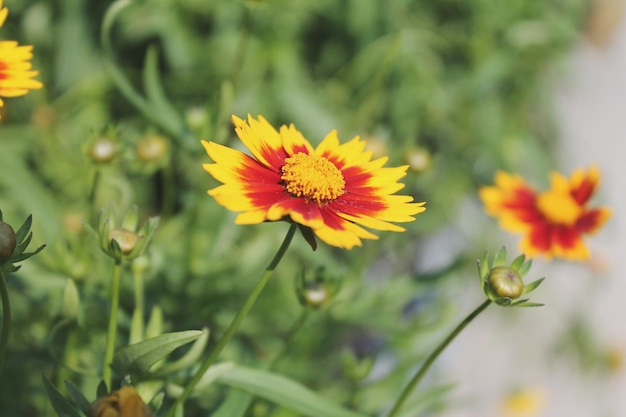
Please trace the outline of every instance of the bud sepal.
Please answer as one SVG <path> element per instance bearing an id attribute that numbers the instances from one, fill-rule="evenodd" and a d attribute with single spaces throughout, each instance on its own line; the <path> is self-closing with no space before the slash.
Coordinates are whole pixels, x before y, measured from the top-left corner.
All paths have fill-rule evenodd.
<path id="1" fill-rule="evenodd" d="M 520 255 L 512 261 L 510 265 L 506 265 L 507 250 L 503 246 L 496 254 L 492 263 L 490 264 L 488 251 L 486 251 L 481 259 L 477 260 L 480 283 L 484 293 L 489 299 L 500 306 L 511 307 L 537 307 L 544 304 L 530 302 L 528 298 L 519 298 L 528 294 L 536 289 L 540 285 L 544 278 L 539 279 L 528 284 L 524 284 L 522 279 L 530 269 L 532 265 L 532 259 L 526 260 L 525 254 Z"/>
<path id="2" fill-rule="evenodd" d="M 15 233 L 11 226 L 3 221 L 2 211 L 0 209 L 0 234 L 2 234 L 1 244 L 6 246 L 3 251 L 2 257 L 0 261 L 0 270 L 9 273 L 18 271 L 21 266 L 13 264 L 30 258 L 44 249 L 45 245 L 40 246 L 32 252 L 25 252 L 32 239 L 32 234 L 31 230 L 32 222 L 32 215 L 29 215 L 25 221 Z"/>
<path id="3" fill-rule="evenodd" d="M 115 209 L 113 204 L 110 204 L 107 209 L 103 209 L 100 214 L 97 231 L 88 224 L 85 224 L 85 228 L 95 237 L 102 251 L 117 261 L 134 259 L 142 255 L 147 248 L 155 232 L 159 222 L 159 217 L 152 217 L 140 228 L 137 227 L 138 219 L 137 207 L 133 206 L 125 216 L 120 226 L 118 227 L 115 220 Z"/>

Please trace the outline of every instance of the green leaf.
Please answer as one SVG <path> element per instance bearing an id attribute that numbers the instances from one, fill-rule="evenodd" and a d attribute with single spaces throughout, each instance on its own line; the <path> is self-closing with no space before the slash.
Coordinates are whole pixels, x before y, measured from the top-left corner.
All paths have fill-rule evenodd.
<path id="1" fill-rule="evenodd" d="M 158 63 L 158 52 L 156 47 L 152 45 L 147 50 L 144 64 L 143 75 L 144 90 L 150 104 L 158 112 L 163 124 L 167 125 L 170 131 L 183 131 L 184 125 L 176 110 L 167 98 L 162 86 L 162 82 L 159 74 Z"/>
<path id="2" fill-rule="evenodd" d="M 148 405 L 151 410 L 156 414 L 160 409 L 162 405 L 164 399 L 165 393 L 162 391 L 154 395 L 154 397 L 149 401 Z"/>
<path id="3" fill-rule="evenodd" d="M 500 266 L 504 266 L 506 262 L 507 252 L 506 247 L 502 246 L 498 251 L 495 256 L 495 258 L 493 264 L 494 267 Z"/>
<path id="4" fill-rule="evenodd" d="M 129 373 L 142 374 L 148 371 L 152 365 L 164 358 L 177 348 L 193 341 L 200 337 L 204 332 L 197 330 L 168 333 L 127 346 L 119 350 L 115 355 L 113 360 L 112 367 L 121 373 Z"/>
<path id="5" fill-rule="evenodd" d="M 70 381 L 64 381 L 69 394 L 72 399 L 85 415 L 88 416 L 90 411 L 90 403 L 87 399 L 77 387 Z"/>
<path id="6" fill-rule="evenodd" d="M 328 417 L 367 417 L 367 415 L 344 408 L 334 402 L 319 395 L 301 384 L 286 377 L 266 371 L 235 366 L 227 370 L 218 378 L 217 382 L 243 390 L 253 395 L 264 398 L 306 416 L 317 417 L 321 416 Z"/>
<path id="7" fill-rule="evenodd" d="M 21 255 L 28 246 L 33 236 L 32 232 L 30 232 L 26 238 L 20 241 L 17 242 L 21 242 L 16 245 L 16 246 L 13 252 L 13 255 Z"/>
<path id="8" fill-rule="evenodd" d="M 525 255 L 523 254 L 521 254 L 511 263 L 510 268 L 514 270 L 519 272 L 519 268 L 524 264 L 525 259 Z M 520 274 L 520 275 L 524 276 L 521 274 Z"/>
<path id="9" fill-rule="evenodd" d="M 26 220 L 21 226 L 16 233 L 16 240 L 18 243 L 23 241 L 30 231 L 32 223 L 32 215 L 29 215 Z"/>
<path id="10" fill-rule="evenodd" d="M 109 392 L 108 389 L 106 382 L 103 380 L 101 380 L 98 385 L 97 388 L 96 393 L 96 397 L 99 398 L 107 396 Z"/>
<path id="11" fill-rule="evenodd" d="M 246 392 L 235 389 L 231 389 L 226 398 L 215 412 L 210 417 L 243 417 L 245 414 L 254 397 Z"/>
<path id="12" fill-rule="evenodd" d="M 200 358 L 209 339 L 209 332 L 207 328 L 202 329 L 203 333 L 193 344 L 185 355 L 176 361 L 165 365 L 156 372 L 157 375 L 164 375 L 175 372 L 179 370 L 187 368 L 200 361 Z"/>
<path id="13" fill-rule="evenodd" d="M 523 293 L 523 295 L 527 294 L 531 292 L 535 289 L 542 283 L 545 278 L 541 278 L 537 280 L 525 285 L 524 288 L 522 295 Z"/>
<path id="14" fill-rule="evenodd" d="M 61 394 L 43 374 L 42 379 L 44 387 L 48 395 L 51 404 L 58 417 L 81 417 L 79 412 L 72 403 Z"/>
<path id="15" fill-rule="evenodd" d="M 525 262 L 519 267 L 518 272 L 522 277 L 525 276 L 530 269 L 532 265 L 532 259 L 530 259 Z"/>

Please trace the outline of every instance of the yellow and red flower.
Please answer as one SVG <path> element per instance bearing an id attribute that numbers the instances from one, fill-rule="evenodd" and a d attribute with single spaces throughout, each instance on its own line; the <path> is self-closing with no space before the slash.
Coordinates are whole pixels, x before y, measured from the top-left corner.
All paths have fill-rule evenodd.
<path id="1" fill-rule="evenodd" d="M 4 106 L 3 105 L 2 97 L 15 97 L 27 94 L 29 90 L 42 88 L 42 84 L 38 81 L 33 79 L 39 72 L 33 71 L 31 63 L 29 62 L 32 58 L 32 46 L 19 46 L 16 41 L 0 41 L 0 107 Z M 3 0 L 0 0 L 0 26 L 1 28 L 8 14 L 8 10 L 2 7 Z"/>
<path id="2" fill-rule="evenodd" d="M 214 163 L 203 166 L 206 171 L 223 184 L 208 191 L 218 203 L 230 210 L 241 213 L 235 219 L 236 224 L 249 224 L 286 219 L 311 229 L 321 240 L 330 245 L 348 249 L 361 245 L 361 239 L 377 239 L 378 237 L 362 227 L 379 230 L 401 232 L 405 229 L 389 222 L 407 222 L 415 220 L 412 216 L 425 211 L 424 202 L 416 203 L 411 196 L 393 195 L 405 185 L 396 182 L 405 175 L 407 166 L 393 168 L 383 167 L 388 158 L 371 159 L 371 152 L 364 150 L 365 142 L 356 137 L 347 143 L 341 145 L 333 129 L 315 149 L 292 124 L 276 130 L 260 115 L 257 120 L 250 116 L 247 121 L 233 115 L 232 119 L 238 137 L 251 152 L 252 156 L 216 143 L 203 141 L 203 146 Z"/>
<path id="3" fill-rule="evenodd" d="M 513 175 L 500 171 L 495 174 L 495 185 L 481 188 L 479 194 L 487 213 L 498 218 L 502 229 L 525 234 L 519 246 L 521 251 L 531 257 L 540 254 L 548 258 L 555 257 L 573 260 L 581 260 L 589 258 L 589 251 L 583 242 L 582 236 L 597 231 L 610 216 L 610 210 L 606 208 L 589 208 L 587 204 L 596 189 L 600 179 L 599 169 L 592 167 L 586 171 L 580 169 L 575 171 L 569 179 L 556 172 L 551 173 L 551 187 L 548 191 L 537 192 L 518 175 Z"/>

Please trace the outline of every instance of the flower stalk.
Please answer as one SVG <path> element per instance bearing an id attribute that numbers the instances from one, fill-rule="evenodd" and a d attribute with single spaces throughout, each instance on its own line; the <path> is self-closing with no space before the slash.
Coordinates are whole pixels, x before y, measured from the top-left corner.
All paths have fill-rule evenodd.
<path id="1" fill-rule="evenodd" d="M 119 307 L 119 290 L 120 286 L 121 264 L 121 260 L 116 260 L 114 265 L 111 292 L 111 304 L 108 327 L 105 351 L 103 369 L 103 379 L 110 390 L 111 387 L 112 373 L 111 362 L 112 364 L 114 354 L 117 329 L 117 319 Z"/>
<path id="2" fill-rule="evenodd" d="M 464 319 L 438 346 L 433 350 L 419 369 L 403 390 L 401 394 L 394 404 L 387 417 L 396 417 L 409 396 L 421 381 L 434 362 L 446 348 L 465 328 L 471 322 L 493 302 L 489 299 L 487 299 Z"/>
<path id="3" fill-rule="evenodd" d="M 237 330 L 243 320 L 252 308 L 289 246 L 298 226 L 294 223 L 290 227 L 282 243 L 277 252 L 248 297 L 244 304 L 231 323 L 210 353 L 200 366 L 181 394 L 176 400 L 166 415 L 166 417 L 174 417 L 178 408 L 182 406 L 189 397 L 205 373 L 211 366 Z"/>
<path id="4" fill-rule="evenodd" d="M 2 369 L 7 348 L 10 328 L 11 316 L 10 302 L 6 280 L 4 273 L 0 269 L 0 295 L 2 302 L 2 328 L 0 334 L 0 369 Z"/>

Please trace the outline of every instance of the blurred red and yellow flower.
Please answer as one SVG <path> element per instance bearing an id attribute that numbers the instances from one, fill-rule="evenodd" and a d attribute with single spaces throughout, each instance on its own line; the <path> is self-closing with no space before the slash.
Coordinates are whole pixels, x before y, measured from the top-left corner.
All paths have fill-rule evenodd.
<path id="1" fill-rule="evenodd" d="M 16 41 L 0 41 L 0 107 L 4 106 L 2 97 L 15 97 L 27 94 L 29 90 L 42 88 L 41 82 L 33 79 L 39 72 L 33 71 L 31 63 L 29 62 L 32 58 L 32 46 L 19 46 Z M 3 0 L 0 0 L 0 26 L 1 28 L 8 14 L 8 9 L 2 7 Z"/>
<path id="2" fill-rule="evenodd" d="M 595 166 L 585 171 L 581 169 L 575 171 L 569 179 L 554 171 L 550 176 L 551 186 L 548 191 L 537 192 L 518 175 L 513 175 L 500 171 L 495 174 L 495 185 L 483 187 L 479 190 L 479 195 L 484 204 L 487 213 L 498 218 L 502 228 L 509 231 L 524 234 L 519 248 L 528 256 L 543 255 L 547 258 L 555 257 L 573 260 L 589 259 L 589 251 L 583 242 L 582 236 L 596 231 L 610 218 L 610 210 L 606 208 L 589 208 L 587 204 L 597 187 L 600 180 L 600 172 Z"/>
<path id="3" fill-rule="evenodd" d="M 331 131 L 315 149 L 293 125 L 281 126 L 279 132 L 260 116 L 256 119 L 250 116 L 245 120 L 233 115 L 232 119 L 237 134 L 252 156 L 213 142 L 202 141 L 203 146 L 214 163 L 203 165 L 206 171 L 223 184 L 208 191 L 218 203 L 230 210 L 241 213 L 235 219 L 236 224 L 249 224 L 286 219 L 311 229 L 321 240 L 330 245 L 348 249 L 361 245 L 361 239 L 377 239 L 378 237 L 363 228 L 400 232 L 406 230 L 390 222 L 409 222 L 415 220 L 412 216 L 425 211 L 424 202 L 416 203 L 411 196 L 393 195 L 405 185 L 396 182 L 405 175 L 407 167 L 383 167 L 388 158 L 371 159 L 372 153 L 364 150 L 365 142 L 356 137 L 347 143 L 340 144 L 335 130 Z"/>

